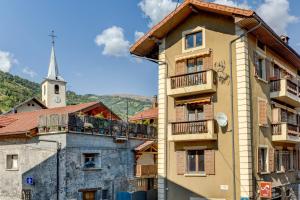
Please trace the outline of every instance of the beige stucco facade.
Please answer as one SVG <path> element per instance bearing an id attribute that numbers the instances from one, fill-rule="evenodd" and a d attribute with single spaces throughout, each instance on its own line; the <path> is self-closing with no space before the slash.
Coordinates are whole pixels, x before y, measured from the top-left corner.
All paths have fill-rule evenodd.
<path id="1" fill-rule="evenodd" d="M 290 172 L 276 172 L 258 173 L 258 147 L 265 147 L 269 149 L 286 148 L 297 150 L 297 143 L 288 141 L 279 142 L 272 138 L 272 111 L 269 81 L 259 80 L 255 74 L 255 68 L 252 57 L 254 51 L 258 51 L 256 37 L 250 34 L 234 43 L 232 59 L 233 63 L 234 115 L 235 125 L 234 129 L 235 135 L 235 149 L 232 153 L 232 132 L 231 128 L 232 118 L 230 107 L 230 76 L 229 43 L 245 31 L 235 25 L 233 18 L 201 11 L 200 13 L 194 13 L 167 35 L 162 41 L 159 52 L 159 60 L 162 61 L 159 66 L 159 87 L 158 104 L 159 108 L 158 131 L 158 199 L 181 200 L 186 199 L 190 200 L 215 199 L 233 200 L 233 154 L 235 155 L 236 191 L 237 200 L 243 197 L 250 198 L 259 196 L 258 185 L 260 181 L 271 181 L 273 187 L 282 186 L 283 191 L 292 183 L 297 183 L 298 173 L 297 169 Z M 176 98 L 184 99 L 197 94 L 200 98 L 210 96 L 213 107 L 214 120 L 212 124 L 208 123 L 214 133 L 203 134 L 199 137 L 195 134 L 190 136 L 184 135 L 172 135 L 171 123 L 176 121 Z M 181 59 L 186 59 L 207 54 L 209 51 L 213 58 L 213 66 L 211 70 L 215 72 L 215 76 L 209 73 L 206 84 L 201 86 L 190 86 L 172 89 L 170 78 L 176 75 L 176 62 Z M 214 174 L 177 174 L 178 163 L 176 152 L 189 150 L 187 149 L 214 149 Z M 203 45 L 199 48 L 192 49 L 188 51 L 184 49 L 184 32 L 190 33 L 200 29 L 203 33 Z M 296 68 L 270 50 L 266 47 L 265 57 L 285 67 L 297 76 Z M 263 99 L 267 101 L 267 114 L 268 124 L 264 126 L 259 126 L 258 115 L 258 99 Z M 228 118 L 228 126 L 221 128 L 215 120 L 216 113 L 225 113 Z M 184 165 L 187 162 L 185 158 Z"/>

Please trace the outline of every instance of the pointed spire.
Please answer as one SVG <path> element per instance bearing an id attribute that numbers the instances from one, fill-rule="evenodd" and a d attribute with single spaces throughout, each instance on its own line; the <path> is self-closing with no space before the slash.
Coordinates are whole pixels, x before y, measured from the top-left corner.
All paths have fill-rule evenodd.
<path id="1" fill-rule="evenodd" d="M 55 47 L 54 49 L 55 42 L 54 40 L 56 36 L 54 35 L 54 31 L 52 31 L 52 33 L 48 36 L 52 37 L 52 46 L 50 60 L 48 71 L 47 79 L 57 80 L 61 80 L 63 81 L 62 77 L 59 76 L 58 66 L 57 63 L 55 53 Z"/>

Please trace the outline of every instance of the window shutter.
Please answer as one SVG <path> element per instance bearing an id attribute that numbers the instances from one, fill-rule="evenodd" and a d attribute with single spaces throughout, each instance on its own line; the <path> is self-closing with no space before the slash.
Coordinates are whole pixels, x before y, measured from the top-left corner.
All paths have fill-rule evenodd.
<path id="1" fill-rule="evenodd" d="M 215 150 L 205 150 L 204 154 L 205 164 L 205 171 L 206 175 L 215 175 Z"/>
<path id="2" fill-rule="evenodd" d="M 274 172 L 275 170 L 275 164 L 274 159 L 275 161 L 274 149 L 271 147 L 269 150 L 269 172 Z"/>
<path id="3" fill-rule="evenodd" d="M 176 165 L 177 169 L 177 174 L 180 175 L 184 175 L 185 173 L 185 153 L 187 152 L 183 151 L 176 151 L 176 160 L 177 164 L 176 162 L 177 167 Z"/>
<path id="4" fill-rule="evenodd" d="M 261 162 L 261 155 L 260 148 L 258 148 L 257 155 L 257 172 L 260 173 L 262 169 L 261 168 L 262 163 Z"/>
<path id="5" fill-rule="evenodd" d="M 260 126 L 264 126 L 268 125 L 267 112 L 267 102 L 264 100 L 258 100 L 258 108 L 259 120 L 259 124 Z"/>
<path id="6" fill-rule="evenodd" d="M 208 70 L 213 69 L 213 54 L 212 52 L 208 55 L 203 57 L 203 70 Z"/>
<path id="7" fill-rule="evenodd" d="M 213 110 L 213 104 L 205 104 L 204 106 L 203 104 L 204 114 L 204 118 L 205 120 L 209 120 L 213 119 L 214 115 Z"/>
<path id="8" fill-rule="evenodd" d="M 183 60 L 176 62 L 176 73 L 175 71 L 176 75 L 178 75 L 185 74 L 187 70 L 186 64 L 186 60 Z"/>
<path id="9" fill-rule="evenodd" d="M 274 157 L 274 162 L 275 166 L 274 164 L 275 168 L 274 166 L 276 172 L 278 169 L 277 170 L 277 165 L 279 157 L 279 153 L 278 150 L 275 150 Z M 279 170 L 280 170 L 280 169 L 279 168 Z"/>
<path id="10" fill-rule="evenodd" d="M 269 81 L 270 80 L 270 76 L 272 75 L 270 75 L 271 73 L 270 74 L 272 66 L 272 62 L 268 57 L 265 61 L 266 65 L 266 80 Z"/>
<path id="11" fill-rule="evenodd" d="M 186 106 L 184 105 L 182 106 L 176 106 L 176 121 L 179 122 L 186 121 Z"/>

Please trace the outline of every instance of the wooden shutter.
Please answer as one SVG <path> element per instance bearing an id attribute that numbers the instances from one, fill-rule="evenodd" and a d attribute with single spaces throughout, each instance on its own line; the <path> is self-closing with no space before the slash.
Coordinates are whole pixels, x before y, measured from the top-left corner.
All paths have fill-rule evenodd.
<path id="1" fill-rule="evenodd" d="M 186 106 L 184 105 L 180 105 L 182 106 L 176 106 L 176 120 L 177 122 L 181 122 L 186 121 Z"/>
<path id="2" fill-rule="evenodd" d="M 205 171 L 206 175 L 215 175 L 215 150 L 206 150 L 204 151 L 205 167 Z"/>
<path id="3" fill-rule="evenodd" d="M 278 169 L 277 168 L 278 159 L 279 159 L 279 150 L 275 150 L 275 153 L 274 153 L 274 167 L 276 172 Z M 280 169 L 279 169 L 280 170 Z"/>
<path id="4" fill-rule="evenodd" d="M 265 61 L 266 65 L 266 80 L 269 81 L 270 79 L 271 74 L 272 62 L 271 60 L 267 58 Z"/>
<path id="5" fill-rule="evenodd" d="M 258 102 L 258 110 L 259 124 L 260 126 L 264 126 L 268 125 L 267 110 L 267 104 L 266 100 L 259 99 Z"/>
<path id="6" fill-rule="evenodd" d="M 187 71 L 186 61 L 187 62 L 186 60 L 179 60 L 181 61 L 177 61 L 176 64 L 175 74 L 178 75 L 185 74 Z"/>
<path id="7" fill-rule="evenodd" d="M 274 149 L 271 147 L 269 150 L 269 156 L 268 154 L 269 158 L 269 172 L 274 172 L 275 170 L 275 164 L 274 159 L 275 161 Z"/>
<path id="8" fill-rule="evenodd" d="M 184 175 L 186 170 L 185 169 L 185 161 L 186 155 L 185 157 L 186 152 L 182 150 L 183 151 L 176 151 L 176 160 L 177 174 L 180 175 Z"/>
<path id="9" fill-rule="evenodd" d="M 208 55 L 203 57 L 203 70 L 208 70 L 213 69 L 213 54 L 212 52 Z"/>
<path id="10" fill-rule="evenodd" d="M 210 104 L 205 104 L 203 105 L 204 115 L 204 119 L 206 120 L 210 120 L 214 118 L 213 108 L 213 104 L 212 103 Z"/>

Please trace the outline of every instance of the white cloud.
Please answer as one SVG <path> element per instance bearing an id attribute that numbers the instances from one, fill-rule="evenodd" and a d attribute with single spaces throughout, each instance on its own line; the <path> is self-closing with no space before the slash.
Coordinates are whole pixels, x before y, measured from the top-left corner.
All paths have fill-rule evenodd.
<path id="1" fill-rule="evenodd" d="M 0 70 L 4 72 L 9 72 L 12 66 L 18 62 L 10 52 L 1 51 L 0 49 Z"/>
<path id="2" fill-rule="evenodd" d="M 292 23 L 296 23 L 299 19 L 297 17 L 292 15 L 289 13 L 290 9 L 289 1 L 287 0 L 265 0 L 263 4 L 258 7 L 257 12 L 268 25 L 274 29 L 276 33 L 280 35 L 282 34 L 286 34 L 288 25 Z"/>
<path id="3" fill-rule="evenodd" d="M 38 74 L 30 68 L 28 67 L 24 67 L 26 68 L 23 68 L 22 72 L 27 75 L 28 75 L 32 78 L 36 76 Z"/>
<path id="4" fill-rule="evenodd" d="M 113 26 L 112 27 L 105 29 L 101 34 L 97 35 L 95 39 L 95 43 L 99 46 L 104 46 L 102 53 L 104 55 L 109 55 L 119 57 L 128 55 L 128 51 L 130 46 L 130 42 L 124 38 L 124 31 L 121 27 Z"/>
<path id="5" fill-rule="evenodd" d="M 219 4 L 225 5 L 233 7 L 237 7 L 245 9 L 249 9 L 250 7 L 247 2 L 247 1 L 242 2 L 244 3 L 238 3 L 234 1 L 230 0 L 215 0 L 214 3 Z"/>
<path id="6" fill-rule="evenodd" d="M 138 5 L 144 13 L 145 17 L 149 18 L 149 21 L 148 26 L 151 27 L 159 22 L 166 16 L 170 13 L 176 8 L 177 2 L 175 2 L 171 0 L 142 0 Z"/>
<path id="7" fill-rule="evenodd" d="M 135 41 L 136 41 L 141 38 L 144 34 L 143 32 L 135 31 L 134 35 L 135 39 Z"/>

